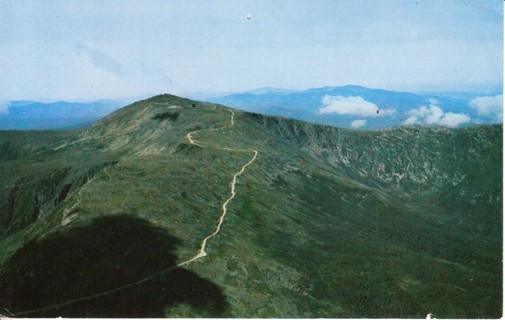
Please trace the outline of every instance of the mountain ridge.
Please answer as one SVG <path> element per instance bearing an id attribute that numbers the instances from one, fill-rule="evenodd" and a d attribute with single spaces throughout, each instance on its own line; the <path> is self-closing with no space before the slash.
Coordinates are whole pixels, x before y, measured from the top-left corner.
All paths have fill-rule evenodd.
<path id="1" fill-rule="evenodd" d="M 260 317 L 425 317 L 429 312 L 439 317 L 493 317 L 501 313 L 501 217 L 502 125 L 492 125 L 455 129 L 424 127 L 406 127 L 375 131 L 357 131 L 244 112 L 224 106 L 162 94 L 119 109 L 85 130 L 39 134 L 11 132 L 0 132 L 0 144 L 11 156 L 0 162 L 2 178 L 0 205 L 2 232 L 0 239 L 0 293 L 0 303 L 16 315 L 35 310 L 30 316 L 118 316 L 189 317 L 195 316 Z M 153 252 L 148 265 L 130 265 L 120 255 L 124 254 L 132 261 L 141 258 L 144 247 L 158 248 L 148 235 L 153 233 L 173 248 L 169 264 L 162 265 L 166 253 Z M 176 265 L 198 255 L 202 240 L 215 230 L 234 179 L 236 189 L 220 231 L 209 241 L 205 257 L 182 268 Z M 32 302 L 26 300 L 31 280 L 43 289 L 45 273 L 75 275 L 74 283 L 47 275 L 56 284 Z M 205 298 L 200 294 L 187 303 L 167 281 L 179 283 L 192 280 L 183 288 L 213 292 Z M 49 264 L 33 264 L 33 254 L 69 242 Z M 136 246 L 122 234 L 131 234 L 138 224 L 146 241 Z M 257 149 L 257 157 L 236 180 L 236 174 L 251 160 L 250 156 L 232 149 Z M 96 284 L 89 270 L 109 275 L 110 283 Z M 140 296 L 143 289 L 165 298 L 164 302 L 149 295 L 154 307 Z M 84 233 L 111 236 L 87 238 L 83 243 L 71 236 Z M 88 251 L 88 243 L 96 253 L 87 260 L 78 255 Z M 54 291 L 55 286 L 68 286 L 66 296 Z M 109 217 L 119 227 L 108 233 Z M 149 281 L 124 287 L 151 275 Z M 123 280 L 115 267 L 126 272 Z M 64 301 L 75 299 L 75 303 L 63 305 Z M 169 266 L 170 272 L 157 274 Z M 108 248 L 121 253 L 116 257 Z M 60 308 L 43 309 L 57 304 Z"/>

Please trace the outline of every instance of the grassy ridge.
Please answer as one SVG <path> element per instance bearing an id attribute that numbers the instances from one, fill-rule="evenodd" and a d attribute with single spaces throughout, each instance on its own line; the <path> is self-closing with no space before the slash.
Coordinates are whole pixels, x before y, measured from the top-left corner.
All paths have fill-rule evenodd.
<path id="1" fill-rule="evenodd" d="M 219 148 L 256 149 L 259 153 L 256 161 L 237 179 L 236 194 L 219 234 L 207 243 L 208 256 L 173 273 L 167 273 L 135 288 L 38 314 L 42 316 L 172 316 L 177 317 L 210 316 L 252 317 L 425 317 L 429 312 L 438 317 L 499 317 L 501 313 L 501 153 L 501 126 L 485 126 L 454 130 L 426 128 L 400 128 L 376 132 L 358 132 L 235 111 L 235 125 L 230 128 L 230 113 L 221 106 L 165 95 L 141 101 L 113 113 L 87 130 L 42 136 L 39 142 L 30 146 L 28 135 L 18 137 L 11 132 L 0 144 L 6 152 L 0 170 L 6 179 L 2 187 L 17 185 L 14 208 L 20 218 L 33 214 L 33 193 L 43 195 L 47 204 L 43 212 L 0 240 L 0 284 L 8 294 L 0 294 L 0 300 L 12 313 L 48 305 L 120 286 L 143 275 L 185 261 L 197 253 L 202 239 L 214 231 L 223 201 L 229 197 L 231 177 L 251 158 L 249 154 Z M 28 292 L 33 295 L 30 273 L 51 271 L 65 291 L 28 299 Z M 52 266 L 51 260 L 42 260 L 45 265 L 39 269 L 32 254 L 46 251 L 58 259 L 73 258 L 71 266 Z M 114 239 L 115 227 L 103 221 L 117 221 L 127 227 L 118 234 L 138 232 L 138 236 Z M 142 263 L 131 264 L 119 255 L 134 247 Z M 100 264 L 87 265 L 90 248 L 97 248 L 102 256 Z M 187 298 L 197 290 L 212 292 L 210 300 Z M 0 197 L 1 217 L 9 206 L 9 190 Z M 197 130 L 192 138 L 205 147 L 190 145 L 185 134 Z M 35 187 L 21 186 L 20 181 L 42 181 Z M 34 161 L 30 148 L 42 150 Z M 98 283 L 94 274 L 101 274 L 107 281 Z M 6 170 L 21 176 L 21 180 L 12 179 Z M 114 268 L 118 265 L 127 271 L 118 274 Z M 49 173 L 53 180 L 39 180 Z M 2 220 L 5 230 L 13 225 Z"/>

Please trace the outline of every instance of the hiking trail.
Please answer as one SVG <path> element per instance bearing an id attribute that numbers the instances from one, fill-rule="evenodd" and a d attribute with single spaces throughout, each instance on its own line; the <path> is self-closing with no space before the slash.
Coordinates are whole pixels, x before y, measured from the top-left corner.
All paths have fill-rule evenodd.
<path id="1" fill-rule="evenodd" d="M 54 305 L 26 311 L 16 312 L 13 316 L 18 317 L 62 307 L 76 303 L 101 297 L 144 283 L 162 274 L 170 271 L 176 268 L 189 264 L 208 255 L 205 250 L 208 241 L 219 233 L 224 222 L 224 219 L 228 210 L 227 207 L 236 195 L 236 186 L 237 178 L 245 172 L 246 168 L 254 162 L 258 155 L 258 151 L 253 149 L 246 149 L 222 147 L 210 146 L 205 146 L 197 142 L 193 139 L 192 135 L 198 132 L 207 131 L 212 131 L 221 130 L 226 128 L 233 127 L 235 123 L 234 119 L 235 113 L 231 110 L 225 109 L 231 113 L 230 124 L 222 127 L 206 129 L 202 129 L 190 132 L 185 137 L 190 144 L 205 148 L 207 147 L 222 150 L 237 152 L 252 152 L 253 154 L 252 158 L 242 166 L 240 170 L 234 174 L 230 184 L 230 196 L 223 203 L 221 207 L 222 211 L 215 229 L 212 233 L 203 239 L 198 253 L 193 257 L 176 265 L 165 269 L 132 283 L 126 284 L 122 286 L 106 291 L 83 297 L 73 299 Z"/>

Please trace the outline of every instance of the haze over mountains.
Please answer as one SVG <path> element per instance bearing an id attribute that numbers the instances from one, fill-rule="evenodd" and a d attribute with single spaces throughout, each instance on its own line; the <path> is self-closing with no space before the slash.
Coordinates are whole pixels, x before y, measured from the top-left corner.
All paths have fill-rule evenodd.
<path id="1" fill-rule="evenodd" d="M 49 103 L 29 101 L 11 101 L 3 104 L 0 108 L 0 130 L 33 130 L 56 129 L 70 129 L 88 126 L 121 107 L 125 105 L 124 102 L 113 100 L 98 100 L 90 102 L 71 102 L 61 101 Z"/>
<path id="2" fill-rule="evenodd" d="M 478 125 L 459 128 L 408 126 L 376 131 L 352 130 L 236 110 L 226 106 L 162 94 L 119 109 L 88 128 L 71 131 L 0 131 L 0 314 L 22 317 L 296 317 L 404 317 L 425 318 L 428 313 L 440 318 L 499 318 L 502 314 L 502 125 Z M 401 103 L 385 106 L 378 102 L 381 92 L 366 93 L 359 88 L 348 88 L 351 95 L 379 105 L 384 110 L 400 108 Z M 328 107 L 336 101 L 343 91 L 327 89 Z M 421 108 L 417 119 L 442 119 L 452 111 L 423 117 Z"/>
<path id="3" fill-rule="evenodd" d="M 349 86 L 318 88 L 300 91 L 266 87 L 244 92 L 222 95 L 197 94 L 192 97 L 236 107 L 242 110 L 264 114 L 275 115 L 323 124 L 358 129 L 375 129 L 406 125 L 427 125 L 451 127 L 460 127 L 475 124 L 485 124 L 502 123 L 503 98 L 501 92 L 491 94 L 448 92 L 415 94 L 415 93 L 389 91 L 348 85 Z M 27 101 L 11 101 L 0 106 L 0 130 L 68 129 L 88 126 L 113 111 L 126 104 L 125 100 L 100 100 L 88 102 L 59 102 L 47 103 Z"/>
<path id="4" fill-rule="evenodd" d="M 209 101 L 226 104 L 244 110 L 273 115 L 277 115 L 322 124 L 352 128 L 373 129 L 404 125 L 435 125 L 449 127 L 459 127 L 474 124 L 502 122 L 503 98 L 501 92 L 490 94 L 447 92 L 419 94 L 366 88 L 361 86 L 348 85 L 340 87 L 328 87 L 297 91 L 272 88 L 259 89 L 249 92 L 239 93 L 215 97 L 208 97 Z"/>

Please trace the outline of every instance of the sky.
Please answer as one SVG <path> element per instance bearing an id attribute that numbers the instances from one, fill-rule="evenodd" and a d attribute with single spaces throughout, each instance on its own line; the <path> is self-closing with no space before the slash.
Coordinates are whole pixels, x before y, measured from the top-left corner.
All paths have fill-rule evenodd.
<path id="1" fill-rule="evenodd" d="M 301 89 L 352 84 L 391 90 L 416 92 L 457 91 L 495 93 L 503 87 L 503 0 L 376 0 L 220 1 L 150 1 L 92 1 L 24 1 L 0 0 L 0 100 L 86 100 L 130 97 L 168 93 L 183 95 L 198 93 L 210 94 L 249 90 L 262 87 Z"/>

